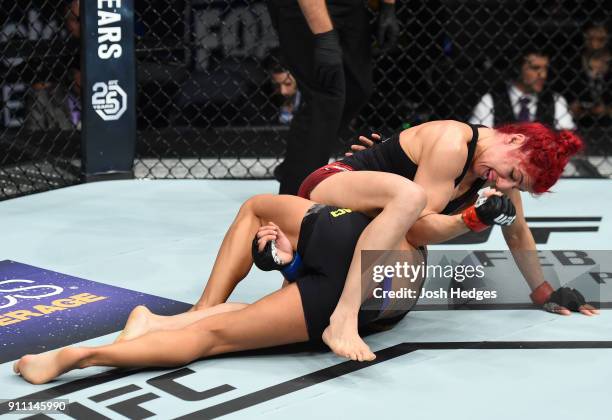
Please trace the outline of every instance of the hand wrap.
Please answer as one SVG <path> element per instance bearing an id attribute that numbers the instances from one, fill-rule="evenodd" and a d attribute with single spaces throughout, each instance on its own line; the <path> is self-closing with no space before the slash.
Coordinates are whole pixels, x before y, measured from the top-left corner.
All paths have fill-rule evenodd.
<path id="1" fill-rule="evenodd" d="M 530 297 L 533 303 L 540 306 L 544 305 L 548 301 L 554 290 L 550 284 L 546 281 L 545 281 L 537 287 L 530 295 Z"/>

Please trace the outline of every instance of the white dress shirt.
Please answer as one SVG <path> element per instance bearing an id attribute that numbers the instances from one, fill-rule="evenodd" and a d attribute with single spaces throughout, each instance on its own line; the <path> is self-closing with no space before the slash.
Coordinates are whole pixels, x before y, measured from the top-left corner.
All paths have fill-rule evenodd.
<path id="1" fill-rule="evenodd" d="M 487 92 L 481 99 L 474 109 L 469 122 L 473 124 L 481 124 L 492 128 L 494 124 L 494 116 L 493 112 L 494 108 L 493 98 L 491 94 Z M 570 113 L 566 99 L 561 94 L 553 93 L 555 110 L 554 115 L 555 129 L 559 130 L 563 129 L 572 130 L 577 129 Z M 534 94 L 525 94 L 518 89 L 514 84 L 508 88 L 508 92 L 514 115 L 517 120 L 520 110 L 520 106 L 519 99 L 523 97 L 531 99 L 527 106 L 530 113 L 530 120 L 533 121 L 536 115 L 537 109 L 538 96 Z"/>

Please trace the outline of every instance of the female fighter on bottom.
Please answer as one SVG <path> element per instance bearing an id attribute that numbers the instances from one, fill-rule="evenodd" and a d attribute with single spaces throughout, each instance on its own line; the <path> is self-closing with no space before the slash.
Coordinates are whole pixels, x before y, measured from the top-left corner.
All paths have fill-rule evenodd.
<path id="1" fill-rule="evenodd" d="M 134 308 L 124 330 L 114 344 L 96 347 L 72 347 L 37 355 L 24 355 L 14 366 L 14 371 L 33 384 L 45 383 L 60 375 L 73 369 L 94 366 L 129 367 L 167 367 L 183 365 L 200 358 L 219 354 L 308 341 L 319 341 L 341 294 L 357 240 L 370 221 L 366 215 L 346 209 L 320 205 L 299 197 L 260 195 L 247 200 L 242 206 L 223 242 L 211 277 L 220 273 L 232 277 L 229 282 L 235 284 L 246 276 L 253 263 L 253 255 L 260 268 L 281 269 L 290 284 L 252 304 L 226 303 L 169 317 L 154 315 L 143 307 Z M 371 306 L 372 310 L 362 309 L 359 314 L 359 325 L 378 323 L 388 325 L 399 321 L 416 302 L 416 298 L 402 301 L 400 307 L 382 299 Z M 414 297 L 419 295 L 423 278 L 401 285 L 415 289 Z M 420 265 L 425 258 L 422 253 L 413 251 L 411 263 Z M 403 238 L 392 249 L 415 250 Z M 230 267 L 220 267 L 228 253 L 232 253 Z M 385 281 L 384 289 L 397 288 L 395 284 Z M 251 246 L 251 239 L 257 236 L 257 243 Z"/>

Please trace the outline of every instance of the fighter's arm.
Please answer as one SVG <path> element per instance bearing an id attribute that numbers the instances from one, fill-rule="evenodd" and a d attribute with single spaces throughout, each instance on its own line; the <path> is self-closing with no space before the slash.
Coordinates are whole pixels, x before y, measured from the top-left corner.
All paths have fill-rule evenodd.
<path id="1" fill-rule="evenodd" d="M 409 242 L 416 246 L 441 242 L 466 231 L 465 225 L 459 216 L 450 216 L 438 214 L 446 207 L 452 196 L 455 187 L 454 182 L 461 172 L 467 155 L 467 149 L 461 132 L 456 130 L 446 130 L 436 138 L 422 142 L 424 146 L 420 156 L 418 168 L 414 181 L 424 188 L 428 198 L 427 205 L 416 222 L 411 228 L 406 237 Z M 424 131 L 422 135 L 428 135 Z M 424 126 L 421 130 L 425 130 Z"/>
<path id="2" fill-rule="evenodd" d="M 545 280 L 536 250 L 535 241 L 525 220 L 521 197 L 518 190 L 513 189 L 505 192 L 516 208 L 516 218 L 513 224 L 502 227 L 502 232 L 508 246 L 521 272 L 532 290 L 536 289 Z M 442 242 L 453 238 L 469 231 L 462 218 L 461 214 L 451 215 L 430 214 L 424 216 L 416 222 L 407 234 L 407 238 L 411 244 L 416 246 Z"/>
<path id="3" fill-rule="evenodd" d="M 527 282 L 531 290 L 536 289 L 539 285 L 545 281 L 537 253 L 535 241 L 525 219 L 520 193 L 517 189 L 513 189 L 504 193 L 512 200 L 516 210 L 516 219 L 512 225 L 502 227 L 502 232 L 505 240 L 521 273 Z"/>
<path id="4" fill-rule="evenodd" d="M 502 232 L 508 246 L 519 269 L 532 291 L 537 294 L 537 290 L 545 286 L 552 290 L 545 280 L 537 252 L 535 241 L 531 232 L 525 220 L 521 197 L 518 190 L 513 189 L 505 192 L 512 201 L 516 209 L 516 219 L 512 225 L 502 227 Z M 547 307 L 551 302 L 555 302 L 554 294 L 546 298 L 547 303 L 544 306 L 545 309 L 564 315 L 570 315 L 570 310 L 561 305 L 557 304 Z M 599 313 L 595 308 L 587 304 L 579 306 L 578 311 L 587 316 Z M 570 289 L 566 289 L 564 293 L 572 293 Z M 556 293 L 562 292 L 564 288 L 560 288 Z"/>
<path id="5" fill-rule="evenodd" d="M 416 246 L 439 243 L 452 239 L 471 230 L 479 231 L 493 224 L 499 224 L 512 223 L 514 212 L 514 208 L 501 193 L 494 189 L 490 189 L 481 193 L 480 214 L 475 209 L 475 204 L 465 209 L 459 214 L 452 215 L 434 214 L 430 214 L 424 217 L 416 223 L 406 236 L 407 241 Z M 498 201 L 494 203 L 490 201 L 490 197 Z M 484 220 L 480 218 L 483 216 Z"/>
<path id="6" fill-rule="evenodd" d="M 469 231 L 464 222 L 460 214 L 452 215 L 447 215 L 433 213 L 425 215 L 418 219 L 406 235 L 406 240 L 414 246 L 418 246 L 441 243 L 454 238 Z"/>
<path id="7" fill-rule="evenodd" d="M 467 149 L 460 135 L 456 135 L 456 138 L 450 138 L 447 133 L 444 141 L 437 140 L 433 141 L 431 145 L 424 146 L 419 161 L 418 169 L 414 179 L 414 182 L 420 185 L 425 190 L 427 197 L 427 204 L 416 223 L 426 220 L 429 216 L 437 214 L 441 212 L 451 199 L 455 187 L 453 182 L 460 174 L 467 156 Z"/>

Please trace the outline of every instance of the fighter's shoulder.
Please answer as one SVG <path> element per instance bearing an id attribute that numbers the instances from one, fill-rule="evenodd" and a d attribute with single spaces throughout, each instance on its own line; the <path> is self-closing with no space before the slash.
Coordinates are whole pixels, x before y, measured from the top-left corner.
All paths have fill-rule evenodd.
<path id="1" fill-rule="evenodd" d="M 453 120 L 443 120 L 426 123 L 422 125 L 422 135 L 428 139 L 427 144 L 427 148 L 431 151 L 437 154 L 449 154 L 455 156 L 467 156 L 467 143 L 472 135 L 472 130 L 467 124 Z"/>

